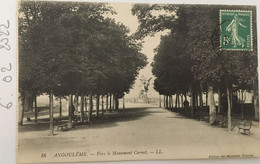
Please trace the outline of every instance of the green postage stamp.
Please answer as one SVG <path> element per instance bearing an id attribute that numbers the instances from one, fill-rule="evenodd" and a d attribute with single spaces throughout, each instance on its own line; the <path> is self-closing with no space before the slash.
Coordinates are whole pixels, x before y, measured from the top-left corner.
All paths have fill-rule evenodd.
<path id="1" fill-rule="evenodd" d="M 220 40 L 220 45 L 222 50 L 234 50 L 251 51 L 253 47 L 252 38 L 252 12 L 247 10 L 220 10 L 220 27 L 221 31 Z"/>

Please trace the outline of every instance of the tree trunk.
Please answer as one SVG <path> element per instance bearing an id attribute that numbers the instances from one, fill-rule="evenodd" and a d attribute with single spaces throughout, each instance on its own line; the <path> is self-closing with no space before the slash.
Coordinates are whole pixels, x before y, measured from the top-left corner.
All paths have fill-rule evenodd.
<path id="1" fill-rule="evenodd" d="M 237 91 L 238 99 L 238 103 L 240 104 L 241 97 L 240 96 L 240 90 Z"/>
<path id="2" fill-rule="evenodd" d="M 32 93 L 33 92 L 28 92 L 27 96 L 28 100 L 27 99 L 28 103 L 28 111 L 33 111 L 33 105 L 34 97 Z"/>
<path id="3" fill-rule="evenodd" d="M 174 98 L 173 96 L 172 99 L 172 108 L 174 108 L 174 100 L 173 102 Z"/>
<path id="4" fill-rule="evenodd" d="M 187 97 L 185 92 L 184 96 L 184 100 L 187 101 Z"/>
<path id="5" fill-rule="evenodd" d="M 29 100 L 29 91 L 26 91 L 25 89 L 24 94 L 24 108 L 25 106 L 24 111 L 27 112 L 29 111 L 29 103 L 30 105 Z"/>
<path id="6" fill-rule="evenodd" d="M 184 108 L 183 99 L 183 93 L 181 96 L 181 108 Z"/>
<path id="7" fill-rule="evenodd" d="M 53 93 L 51 92 L 49 96 L 50 110 L 50 117 L 49 115 L 50 119 L 50 135 L 53 136 L 54 134 L 54 123 L 53 119 L 54 121 L 53 116 Z"/>
<path id="8" fill-rule="evenodd" d="M 61 118 L 62 116 L 62 100 L 60 95 L 59 100 L 60 98 L 59 107 L 59 114 Z"/>
<path id="9" fill-rule="evenodd" d="M 200 104 L 201 110 L 203 107 L 203 87 L 201 82 L 200 84 L 200 90 L 199 94 Z"/>
<path id="10" fill-rule="evenodd" d="M 101 95 L 101 105 L 102 115 L 104 115 L 104 98 L 103 97 L 105 96 Z"/>
<path id="11" fill-rule="evenodd" d="M 216 119 L 216 110 L 214 97 L 214 93 L 213 88 L 212 86 L 208 84 L 208 94 L 209 110 L 209 120 L 210 124 L 214 123 Z"/>
<path id="12" fill-rule="evenodd" d="M 125 96 L 123 96 L 123 109 L 125 109 Z"/>
<path id="13" fill-rule="evenodd" d="M 170 94 L 169 99 L 169 107 L 171 110 L 172 106 L 172 96 Z"/>
<path id="14" fill-rule="evenodd" d="M 190 89 L 189 87 L 190 91 L 190 95 L 191 95 L 190 103 L 191 113 L 191 117 L 193 117 L 194 109 L 194 102 L 193 97 L 194 99 L 193 94 L 192 88 L 190 85 Z"/>
<path id="15" fill-rule="evenodd" d="M 169 107 L 171 110 L 172 106 L 172 96 L 170 94 L 169 99 Z"/>
<path id="16" fill-rule="evenodd" d="M 241 103 L 242 101 L 241 106 L 241 116 L 243 120 L 244 116 L 244 111 L 243 107 L 244 101 L 243 90 L 241 90 L 241 92 L 242 98 L 241 96 L 242 100 Z"/>
<path id="17" fill-rule="evenodd" d="M 230 93 L 230 98 L 231 102 L 230 100 L 231 106 L 231 111 L 232 111 L 233 107 L 233 93 L 231 88 Z M 231 113 L 232 113 L 232 112 L 231 112 Z"/>
<path id="18" fill-rule="evenodd" d="M 164 107 L 166 107 L 166 101 L 165 103 L 166 99 L 165 101 L 165 95 L 163 95 L 163 97 L 164 101 L 163 99 L 164 105 L 163 103 Z"/>
<path id="19" fill-rule="evenodd" d="M 197 106 L 198 108 L 200 106 L 200 102 L 199 97 L 200 99 L 200 93 L 198 91 L 196 95 Z"/>
<path id="20" fill-rule="evenodd" d="M 79 98 L 78 94 L 76 95 L 75 96 L 74 101 L 75 107 L 75 111 L 78 112 L 79 110 L 78 109 L 79 103 L 78 102 Z"/>
<path id="21" fill-rule="evenodd" d="M 171 95 L 171 108 L 174 108 L 173 101 L 173 97 Z"/>
<path id="22" fill-rule="evenodd" d="M 115 105 L 115 109 L 116 111 L 119 110 L 119 103 L 117 94 L 114 94 Z"/>
<path id="23" fill-rule="evenodd" d="M 85 108 L 86 114 L 88 111 L 87 105 L 88 106 L 87 96 L 85 96 Z M 87 116 L 87 121 L 88 119 L 88 114 Z"/>
<path id="24" fill-rule="evenodd" d="M 178 99 L 178 105 L 180 109 L 181 107 L 181 94 L 179 94 Z"/>
<path id="25" fill-rule="evenodd" d="M 177 95 L 178 99 L 177 97 L 177 103 L 179 109 L 180 107 L 180 94 L 178 93 Z"/>
<path id="26" fill-rule="evenodd" d="M 174 100 L 173 102 L 174 98 L 173 97 L 171 98 L 172 104 L 172 108 L 174 108 Z"/>
<path id="27" fill-rule="evenodd" d="M 168 107 L 170 110 L 171 106 L 171 96 L 168 96 Z"/>
<path id="28" fill-rule="evenodd" d="M 171 100 L 172 104 L 171 105 L 173 109 L 174 107 L 173 100 L 173 96 L 171 96 Z"/>
<path id="29" fill-rule="evenodd" d="M 96 116 L 99 117 L 99 111 L 100 99 L 100 95 L 97 95 L 96 100 Z"/>
<path id="30" fill-rule="evenodd" d="M 253 90 L 253 100 L 255 115 L 255 120 L 259 120 L 260 115 L 259 117 L 260 112 L 259 114 L 259 108 L 258 103 L 259 105 L 258 94 L 257 93 L 258 91 Z M 260 124 L 259 125 L 260 127 Z"/>
<path id="31" fill-rule="evenodd" d="M 28 109 L 28 91 L 24 91 L 24 99 L 23 97 L 24 101 L 24 111 L 26 112 L 30 111 Z"/>
<path id="32" fill-rule="evenodd" d="M 19 124 L 21 126 L 23 126 L 23 122 L 25 107 L 25 92 L 24 90 L 21 94 L 22 107 L 21 110 Z"/>
<path id="33" fill-rule="evenodd" d="M 89 123 L 91 123 L 92 119 L 93 104 L 92 94 L 90 94 L 89 97 L 89 107 L 90 105 L 89 109 L 88 120 Z"/>
<path id="34" fill-rule="evenodd" d="M 80 120 L 83 124 L 84 120 L 84 94 L 81 94 L 81 99 L 80 104 L 81 102 L 80 106 L 81 104 L 80 113 Z"/>
<path id="35" fill-rule="evenodd" d="M 206 106 L 208 106 L 208 92 L 206 90 Z"/>
<path id="36" fill-rule="evenodd" d="M 218 88 L 218 113 L 221 113 L 222 109 L 221 108 L 222 101 L 221 103 L 221 96 L 222 94 L 220 88 Z"/>
<path id="37" fill-rule="evenodd" d="M 168 107 L 170 110 L 171 106 L 171 96 L 168 96 Z"/>
<path id="38" fill-rule="evenodd" d="M 168 102 L 167 100 L 168 104 L 168 107 L 170 110 L 171 106 L 171 96 L 168 96 L 167 98 Z"/>
<path id="39" fill-rule="evenodd" d="M 107 93 L 106 98 L 106 114 L 108 110 L 108 99 L 109 95 Z"/>
<path id="40" fill-rule="evenodd" d="M 168 109 L 168 96 L 166 96 L 166 109 Z"/>
<path id="41" fill-rule="evenodd" d="M 112 111 L 112 103 L 111 105 L 112 97 L 111 98 L 112 94 L 110 92 L 110 98 L 109 96 L 110 100 L 109 105 L 110 114 Z"/>
<path id="42" fill-rule="evenodd" d="M 35 122 L 39 121 L 38 120 L 38 113 L 37 100 L 37 95 L 35 93 L 34 99 L 35 97 L 34 103 L 35 101 Z"/>
<path id="43" fill-rule="evenodd" d="M 161 95 L 159 93 L 159 108 L 161 108 Z"/>
<path id="44" fill-rule="evenodd" d="M 117 96 L 117 108 L 119 111 L 120 107 L 119 109 L 120 103 L 119 102 L 119 98 Z"/>
<path id="45" fill-rule="evenodd" d="M 177 104 L 178 98 L 177 94 L 175 94 L 175 108 L 177 108 Z"/>
<path id="46" fill-rule="evenodd" d="M 255 120 L 259 120 L 260 115 L 258 114 L 260 114 L 259 111 L 259 104 L 258 106 L 259 103 L 258 96 L 255 92 L 257 91 L 252 91 L 255 93 L 252 93 L 256 96 L 253 96 L 254 100 L 253 99 L 254 104 L 255 114 Z"/>
<path id="47" fill-rule="evenodd" d="M 255 120 L 259 120 L 260 114 L 259 109 L 259 105 L 258 90 L 258 85 L 257 80 L 254 79 L 254 77 L 252 77 L 253 91 L 253 100 L 255 115 Z M 259 126 L 260 128 L 260 123 Z"/>
<path id="48" fill-rule="evenodd" d="M 68 122 L 68 128 L 72 128 L 72 115 L 73 101 L 73 96 L 71 93 L 69 96 L 69 106 L 68 115 L 69 119 Z"/>
<path id="49" fill-rule="evenodd" d="M 231 129 L 231 90 L 228 85 L 227 83 L 227 95 L 228 109 L 227 118 L 228 116 L 228 130 L 230 133 Z"/>
<path id="50" fill-rule="evenodd" d="M 197 107 L 198 105 L 198 97 L 196 91 L 193 95 L 194 97 L 193 101 L 194 99 L 194 106 Z"/>
<path id="51" fill-rule="evenodd" d="M 115 110 L 115 96 L 116 95 L 112 94 L 112 109 Z"/>
<path id="52" fill-rule="evenodd" d="M 166 94 L 165 99 L 165 107 L 167 110 L 168 106 L 168 96 Z"/>
<path id="53" fill-rule="evenodd" d="M 168 109 L 172 108 L 171 107 L 171 96 L 167 96 Z"/>

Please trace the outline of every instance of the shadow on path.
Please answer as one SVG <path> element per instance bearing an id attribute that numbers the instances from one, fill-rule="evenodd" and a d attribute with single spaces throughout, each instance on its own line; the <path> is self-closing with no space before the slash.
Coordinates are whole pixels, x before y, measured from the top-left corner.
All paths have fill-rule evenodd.
<path id="1" fill-rule="evenodd" d="M 149 115 L 155 111 L 148 111 L 148 108 L 144 107 L 146 108 L 134 108 L 120 109 L 119 111 L 115 111 L 111 113 L 107 113 L 98 117 L 93 117 L 92 120 L 92 124 L 88 124 L 86 123 L 82 124 L 80 123 L 70 130 L 90 129 L 106 128 L 109 127 L 117 126 L 117 122 L 123 122 L 134 121 L 146 116 Z M 18 131 L 21 132 L 42 131 L 48 130 L 50 126 L 49 119 L 50 118 L 45 118 L 41 119 L 39 118 L 37 123 L 33 122 L 28 122 L 24 125 L 18 127 Z M 66 123 L 68 121 L 68 117 L 66 116 L 67 117 L 62 117 L 62 123 Z M 54 120 L 54 129 L 56 132 L 57 128 L 57 127 Z"/>
<path id="2" fill-rule="evenodd" d="M 74 130 L 87 129 L 94 129 L 112 127 L 117 126 L 118 121 L 119 122 L 123 122 L 134 121 L 141 119 L 143 117 L 150 115 L 150 111 L 148 111 L 148 108 L 128 108 L 126 109 L 122 109 L 118 111 L 111 113 L 105 114 L 104 116 L 100 115 L 97 119 L 97 117 L 93 117 L 92 120 L 92 124 L 82 125 L 77 126 Z"/>

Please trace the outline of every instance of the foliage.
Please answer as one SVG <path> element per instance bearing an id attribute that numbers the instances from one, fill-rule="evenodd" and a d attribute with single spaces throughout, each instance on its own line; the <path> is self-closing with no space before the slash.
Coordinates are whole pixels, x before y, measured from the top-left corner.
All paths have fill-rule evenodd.
<path id="1" fill-rule="evenodd" d="M 153 74 L 157 77 L 155 89 L 160 92 L 158 87 L 161 86 L 163 90 L 168 90 L 168 92 L 175 93 L 177 89 L 183 89 L 186 87 L 178 86 L 178 84 L 186 86 L 197 81 L 208 83 L 218 86 L 223 80 L 228 82 L 230 84 L 234 84 L 242 88 L 252 88 L 252 78 L 257 76 L 256 70 L 257 66 L 256 53 L 256 47 L 254 47 L 254 51 L 250 52 L 221 52 L 219 49 L 219 39 L 220 33 L 219 24 L 219 10 L 227 8 L 228 7 L 223 6 L 181 5 L 143 5 L 139 4 L 133 6 L 132 13 L 137 16 L 139 23 L 139 28 L 135 35 L 139 38 L 142 38 L 148 35 L 152 35 L 157 32 L 162 30 L 169 29 L 171 33 L 161 38 L 161 42 L 156 51 L 153 66 Z M 243 9 L 252 10 L 253 12 L 253 17 L 255 17 L 255 10 L 251 7 L 244 6 Z M 237 6 L 229 6 L 228 9 L 238 9 Z M 189 77 L 189 78 L 178 81 L 176 79 L 181 80 L 182 77 Z M 191 71 L 194 79 L 190 78 L 190 71 Z M 253 30 L 255 30 L 255 22 L 253 22 Z"/>
<path id="2" fill-rule="evenodd" d="M 146 65 L 146 58 L 144 54 L 140 53 L 141 47 L 139 44 L 127 35 L 128 31 L 127 27 L 122 24 L 117 23 L 113 20 L 103 16 L 107 13 L 115 14 L 114 10 L 106 4 L 102 3 L 55 2 L 44 2 L 22 1 L 20 5 L 19 28 L 19 41 L 20 69 L 19 84 L 20 91 L 27 90 L 40 93 L 48 93 L 52 92 L 57 96 L 61 96 L 71 94 L 96 94 L 117 93 L 121 96 L 131 88 L 138 73 L 138 71 Z"/>

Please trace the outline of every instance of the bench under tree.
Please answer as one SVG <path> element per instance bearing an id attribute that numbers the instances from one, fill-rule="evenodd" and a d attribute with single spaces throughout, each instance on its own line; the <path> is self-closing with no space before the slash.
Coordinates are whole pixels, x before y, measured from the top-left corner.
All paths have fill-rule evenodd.
<path id="1" fill-rule="evenodd" d="M 238 131 L 239 133 L 242 129 L 243 131 L 243 132 L 245 135 L 248 131 L 248 134 L 250 134 L 250 130 L 252 125 L 252 122 L 250 121 L 246 121 L 244 122 L 240 122 L 238 126 Z"/>

